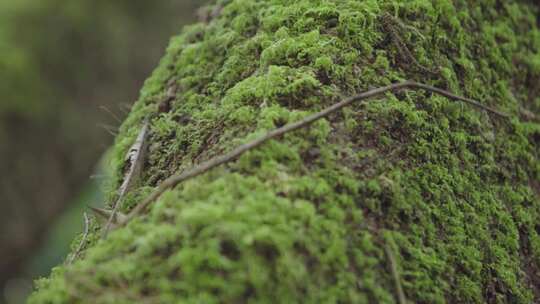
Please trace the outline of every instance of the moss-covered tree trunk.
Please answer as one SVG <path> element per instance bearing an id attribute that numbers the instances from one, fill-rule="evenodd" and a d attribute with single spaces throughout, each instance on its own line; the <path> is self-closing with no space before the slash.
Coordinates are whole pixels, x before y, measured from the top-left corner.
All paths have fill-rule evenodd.
<path id="1" fill-rule="evenodd" d="M 125 155 L 139 133 L 145 118 L 150 117 L 149 148 L 139 186 L 129 192 L 121 204 L 124 213 L 135 206 L 166 178 L 230 150 L 277 127 L 298 120 L 355 93 L 407 79 L 427 83 L 472 98 L 512 116 L 504 120 L 429 92 L 407 90 L 381 96 L 367 103 L 352 106 L 306 128 L 275 139 L 229 163 L 190 180 L 165 193 L 146 212 L 100 241 L 100 227 L 95 223 L 78 259 L 71 265 L 56 268 L 50 278 L 40 281 L 30 303 L 403 303 L 403 297 L 413 303 L 538 303 L 540 299 L 540 124 L 531 119 L 540 109 L 540 36 L 537 7 L 524 1 L 505 2 L 492 0 L 334 1 L 230 0 L 208 9 L 209 20 L 192 26 L 173 39 L 164 59 L 145 85 L 112 150 L 110 164 L 117 172 L 110 186 L 109 205 L 115 201 L 125 170 Z"/>

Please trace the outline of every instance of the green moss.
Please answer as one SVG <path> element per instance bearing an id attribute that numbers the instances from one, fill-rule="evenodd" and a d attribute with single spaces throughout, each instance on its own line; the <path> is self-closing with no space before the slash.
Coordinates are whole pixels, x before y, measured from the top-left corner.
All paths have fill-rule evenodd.
<path id="1" fill-rule="evenodd" d="M 164 178 L 254 138 L 271 129 L 299 119 L 352 93 L 404 79 L 413 79 L 446 88 L 513 114 L 511 121 L 501 121 L 475 109 L 423 92 L 392 93 L 364 105 L 357 105 L 305 129 L 283 136 L 241 156 L 238 160 L 185 183 L 161 197 L 145 215 L 87 247 L 79 261 L 69 266 L 62 266 L 40 283 L 29 303 L 60 303 L 69 302 L 128 303 L 133 301 L 199 303 L 273 302 L 294 303 L 396 303 L 395 283 L 385 252 L 386 245 L 395 253 L 402 285 L 408 299 L 417 303 L 530 303 L 539 300 L 540 237 L 539 156 L 540 125 L 517 118 L 520 106 L 538 113 L 535 58 L 540 51 L 540 37 L 534 15 L 537 8 L 524 4 L 500 4 L 487 0 L 475 3 L 464 1 L 324 1 L 226 0 L 221 15 L 208 24 L 193 25 L 173 40 L 167 54 L 143 89 L 115 144 L 112 164 L 118 175 L 110 182 L 116 187 L 122 179 L 123 157 L 136 136 L 144 116 L 152 115 L 151 146 L 143 184 L 129 196 L 123 208 L 130 209 Z M 409 30 L 403 37 L 421 64 L 440 66 L 440 77 L 418 73 L 408 66 L 378 24 L 377 17 L 386 11 L 398 17 Z M 170 113 L 153 114 L 172 84 L 178 88 Z"/>

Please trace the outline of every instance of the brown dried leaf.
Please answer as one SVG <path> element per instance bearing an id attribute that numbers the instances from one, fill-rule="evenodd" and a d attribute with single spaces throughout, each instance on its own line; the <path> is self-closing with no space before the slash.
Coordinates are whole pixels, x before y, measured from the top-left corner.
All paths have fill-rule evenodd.
<path id="1" fill-rule="evenodd" d="M 100 208 L 89 206 L 88 208 L 93 212 L 99 222 L 103 223 L 107 222 L 109 218 L 113 215 L 113 211 L 112 210 Z M 120 212 L 116 212 L 116 214 L 114 215 L 112 223 L 116 224 L 124 220 L 126 216 L 126 215 Z"/>

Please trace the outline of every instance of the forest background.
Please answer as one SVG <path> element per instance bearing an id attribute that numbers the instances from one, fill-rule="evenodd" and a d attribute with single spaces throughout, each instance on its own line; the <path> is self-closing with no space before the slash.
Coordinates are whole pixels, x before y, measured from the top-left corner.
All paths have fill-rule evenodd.
<path id="1" fill-rule="evenodd" d="M 183 25 L 196 19 L 196 8 L 204 2 L 192 0 L 162 0 L 158 1 L 126 0 L 38 0 L 0 1 L 0 119 L 0 189 L 0 303 L 21 303 L 31 289 L 33 278 L 48 275 L 52 267 L 62 262 L 69 250 L 70 241 L 83 229 L 82 213 L 88 205 L 100 206 L 100 181 L 107 172 L 100 172 L 99 160 L 112 141 L 116 129 L 138 95 L 142 84 L 163 55 L 169 39 Z"/>

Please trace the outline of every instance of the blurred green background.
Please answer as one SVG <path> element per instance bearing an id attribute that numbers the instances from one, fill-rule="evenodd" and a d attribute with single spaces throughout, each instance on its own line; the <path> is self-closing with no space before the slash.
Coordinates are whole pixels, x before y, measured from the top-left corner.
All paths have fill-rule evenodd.
<path id="1" fill-rule="evenodd" d="M 50 268 L 64 261 L 72 239 L 83 230 L 83 213 L 87 205 L 101 205 L 102 201 L 99 189 L 105 172 L 99 172 L 98 161 L 112 141 L 115 130 L 137 96 L 140 87 L 164 52 L 170 36 L 179 32 L 182 26 L 195 20 L 195 10 L 203 1 L 187 0 L 16 0 L 0 0 L 0 174 L 0 232 L 0 303 L 21 303 L 31 288 L 33 278 L 49 274 Z"/>

